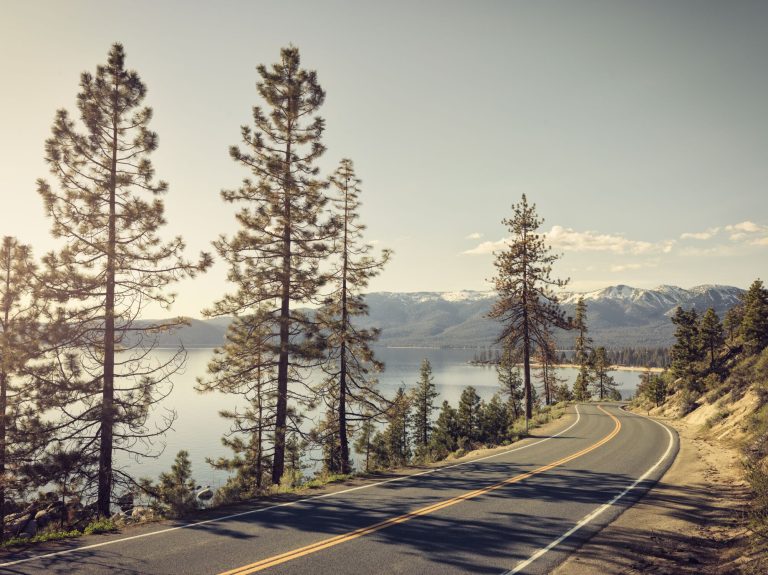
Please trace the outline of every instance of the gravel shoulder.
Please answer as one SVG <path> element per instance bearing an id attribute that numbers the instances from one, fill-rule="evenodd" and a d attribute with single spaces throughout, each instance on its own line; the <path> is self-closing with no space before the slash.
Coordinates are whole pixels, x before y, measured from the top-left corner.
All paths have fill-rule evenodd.
<path id="1" fill-rule="evenodd" d="M 722 575 L 733 573 L 767 573 L 768 565 L 755 566 L 747 531 L 743 524 L 743 511 L 747 498 L 747 486 L 741 475 L 738 450 L 716 439 L 704 439 L 698 433 L 700 427 L 683 421 L 658 418 L 678 431 L 680 439 L 680 450 L 674 463 L 656 485 L 638 502 L 592 538 L 554 571 L 554 575 L 633 574 L 670 574 Z"/>

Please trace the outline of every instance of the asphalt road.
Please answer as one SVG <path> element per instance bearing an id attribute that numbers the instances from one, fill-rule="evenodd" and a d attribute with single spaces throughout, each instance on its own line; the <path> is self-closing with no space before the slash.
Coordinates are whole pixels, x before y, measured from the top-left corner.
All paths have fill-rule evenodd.
<path id="1" fill-rule="evenodd" d="M 313 498 L 247 509 L 198 524 L 155 525 L 131 530 L 125 534 L 89 537 L 47 548 L 0 558 L 0 573 L 202 574 L 246 575 L 254 572 L 304 574 L 420 573 L 547 573 L 638 498 L 665 472 L 678 452 L 675 432 L 649 419 L 623 412 L 617 405 L 586 405 L 573 406 L 552 435 L 527 439 L 501 454 L 437 470 Z"/>

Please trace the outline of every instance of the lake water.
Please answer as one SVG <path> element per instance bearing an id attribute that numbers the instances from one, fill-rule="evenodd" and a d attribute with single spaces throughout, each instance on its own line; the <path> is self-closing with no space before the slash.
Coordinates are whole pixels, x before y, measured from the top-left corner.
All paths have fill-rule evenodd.
<path id="1" fill-rule="evenodd" d="M 211 356 L 212 349 L 193 349 L 188 352 L 186 367 L 183 373 L 175 374 L 173 392 L 161 403 L 159 407 L 175 410 L 178 415 L 172 429 L 164 438 L 165 449 L 157 459 L 144 458 L 140 461 L 118 457 L 116 461 L 134 476 L 156 478 L 160 472 L 169 470 L 177 452 L 182 449 L 189 451 L 194 479 L 200 484 L 216 487 L 226 482 L 226 473 L 212 469 L 205 461 L 206 457 L 215 458 L 222 455 L 231 456 L 231 451 L 221 445 L 221 438 L 229 429 L 229 422 L 219 417 L 218 412 L 224 409 L 230 410 L 237 406 L 238 397 L 214 392 L 200 395 L 194 388 L 197 376 L 205 376 L 207 364 Z M 432 366 L 434 381 L 440 396 L 436 402 L 437 406 L 446 399 L 455 407 L 464 388 L 473 385 L 482 399 L 490 399 L 499 389 L 495 368 L 468 365 L 477 351 L 473 349 L 392 348 L 378 348 L 375 355 L 386 363 L 386 370 L 379 375 L 380 389 L 386 397 L 392 397 L 399 386 L 413 387 L 417 382 L 422 359 L 428 358 Z M 639 372 L 616 371 L 612 373 L 624 398 L 633 396 L 639 380 Z M 559 375 L 572 383 L 576 375 L 574 368 L 559 368 Z M 155 350 L 159 358 L 170 355 L 171 351 Z"/>

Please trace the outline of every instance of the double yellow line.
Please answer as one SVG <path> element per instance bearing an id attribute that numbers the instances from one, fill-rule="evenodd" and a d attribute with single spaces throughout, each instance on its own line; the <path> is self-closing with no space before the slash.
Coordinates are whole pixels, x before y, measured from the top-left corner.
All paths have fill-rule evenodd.
<path id="1" fill-rule="evenodd" d="M 277 555 L 231 570 L 220 573 L 219 575 L 249 575 L 281 564 L 364 536 L 410 520 L 414 518 L 432 513 L 524 480 L 570 462 L 598 448 L 611 440 L 619 433 L 621 426 L 620 420 L 599 406 L 600 410 L 611 418 L 615 424 L 614 429 L 602 439 L 582 450 L 528 472 L 517 475 L 495 484 L 460 495 L 374 524 Z"/>

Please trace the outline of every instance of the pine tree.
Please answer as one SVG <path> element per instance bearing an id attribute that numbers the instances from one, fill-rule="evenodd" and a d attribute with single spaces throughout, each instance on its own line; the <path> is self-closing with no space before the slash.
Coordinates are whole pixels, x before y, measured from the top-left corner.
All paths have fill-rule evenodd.
<path id="1" fill-rule="evenodd" d="M 443 401 L 441 409 L 434 426 L 433 432 L 430 438 L 430 450 L 432 457 L 436 460 L 444 459 L 447 455 L 457 449 L 460 432 L 457 412 L 447 401 Z"/>
<path id="2" fill-rule="evenodd" d="M 79 382 L 71 371 L 71 384 L 79 387 L 74 404 L 82 408 L 71 416 L 68 437 L 82 440 L 83 448 L 99 450 L 97 504 L 99 513 L 108 516 L 115 478 L 124 476 L 113 469 L 113 451 L 134 448 L 138 439 L 162 432 L 150 432 L 145 425 L 149 408 L 167 391 L 168 375 L 184 363 L 183 349 L 163 366 L 150 365 L 146 359 L 158 332 L 184 324 L 182 318 L 152 325 L 133 321 L 150 302 L 170 307 L 175 295 L 166 291 L 167 285 L 207 268 L 212 261 L 206 253 L 194 264 L 182 259 L 184 244 L 180 237 L 164 244 L 157 233 L 165 223 L 162 196 L 168 189 L 167 183 L 157 180 L 149 156 L 158 147 L 158 136 L 147 127 L 152 117 L 151 109 L 142 105 L 147 90 L 136 72 L 125 69 L 125 55 L 121 44 L 112 45 L 106 66 L 98 66 L 95 74 L 82 73 L 77 102 L 84 131 L 80 132 L 66 110 L 57 111 L 50 139 L 46 141 L 45 159 L 58 182 L 58 193 L 44 180 L 38 180 L 38 190 L 52 223 L 53 236 L 67 241 L 64 248 L 45 257 L 53 294 L 66 305 L 68 336 L 81 362 Z M 124 352 L 116 359 L 116 350 Z"/>
<path id="3" fill-rule="evenodd" d="M 460 436 L 471 442 L 479 441 L 480 435 L 481 411 L 481 399 L 473 386 L 468 386 L 463 391 L 461 395 L 457 412 L 457 417 Z"/>
<path id="4" fill-rule="evenodd" d="M 695 386 L 695 378 L 698 373 L 696 363 L 703 357 L 699 329 L 699 323 L 698 316 L 694 308 L 687 311 L 681 307 L 677 307 L 671 321 L 676 327 L 675 336 L 676 340 L 671 349 L 671 369 L 675 377 L 682 378 L 687 386 Z"/>
<path id="5" fill-rule="evenodd" d="M 714 371 L 716 354 L 719 349 L 724 343 L 724 330 L 719 318 L 714 309 L 709 307 L 701 319 L 699 325 L 699 334 L 701 346 L 709 353 L 710 363 L 709 369 Z"/>
<path id="6" fill-rule="evenodd" d="M 558 257 L 552 254 L 543 237 L 537 231 L 543 222 L 537 215 L 535 205 L 529 205 L 524 193 L 521 202 L 513 206 L 513 217 L 502 221 L 508 228 L 510 236 L 507 248 L 497 253 L 495 263 L 497 274 L 494 281 L 498 297 L 488 316 L 499 321 L 504 325 L 498 341 L 522 350 L 526 416 L 529 420 L 532 415 L 532 395 L 530 366 L 531 354 L 536 344 L 543 345 L 551 326 L 569 328 L 552 288 L 561 288 L 568 282 L 551 279 L 551 267 Z"/>
<path id="7" fill-rule="evenodd" d="M 328 279 L 332 290 L 318 316 L 320 324 L 325 333 L 328 357 L 323 369 L 327 376 L 322 394 L 323 398 L 333 398 L 338 428 L 335 432 L 339 441 L 341 473 L 349 473 L 349 424 L 383 412 L 388 402 L 376 391 L 376 381 L 370 375 L 383 370 L 383 364 L 376 360 L 371 345 L 379 337 L 380 329 L 365 329 L 353 324 L 353 319 L 369 314 L 362 294 L 372 278 L 378 275 L 391 256 L 391 252 L 385 249 L 378 260 L 370 255 L 373 246 L 364 243 L 362 238 L 365 226 L 359 222 L 360 192 L 360 180 L 356 177 L 352 161 L 344 158 L 330 180 L 336 194 L 330 201 L 336 220 L 336 234 L 332 242 L 331 254 L 333 263 Z"/>
<path id="8" fill-rule="evenodd" d="M 416 386 L 413 391 L 413 404 L 415 411 L 413 418 L 413 422 L 415 430 L 414 437 L 415 446 L 423 450 L 428 445 L 430 433 L 432 429 L 431 414 L 437 408 L 434 404 L 434 400 L 439 396 L 434 383 L 431 365 L 428 359 L 424 358 L 421 365 L 420 372 L 420 378 Z"/>
<path id="9" fill-rule="evenodd" d="M 608 375 L 608 372 L 612 371 L 612 367 L 608 359 L 606 349 L 602 346 L 595 349 L 592 354 L 590 362 L 593 372 L 592 382 L 594 390 L 600 400 L 609 399 L 614 399 L 617 391 L 617 384 L 612 376 Z"/>
<path id="10" fill-rule="evenodd" d="M 743 304 L 737 304 L 730 308 L 726 313 L 723 320 L 723 326 L 724 330 L 727 334 L 727 339 L 729 344 L 733 344 L 736 337 L 739 332 L 743 316 Z"/>
<path id="11" fill-rule="evenodd" d="M 246 495 L 254 495 L 263 490 L 265 475 L 271 475 L 272 457 L 271 441 L 275 430 L 277 383 L 275 366 L 277 362 L 273 347 L 271 334 L 267 329 L 268 322 L 258 310 L 255 314 L 235 318 L 228 327 L 225 345 L 214 350 L 214 354 L 207 367 L 208 378 L 198 378 L 196 389 L 202 393 L 215 391 L 238 396 L 245 407 L 240 410 L 222 410 L 219 415 L 231 422 L 230 432 L 222 438 L 222 443 L 233 451 L 232 458 L 221 457 L 208 461 L 214 468 L 234 472 L 235 476 L 228 481 L 229 486 Z"/>
<path id="12" fill-rule="evenodd" d="M 156 487 L 146 483 L 144 487 L 156 497 L 169 515 L 176 518 L 181 517 L 197 507 L 197 501 L 195 491 L 195 483 L 192 477 L 191 464 L 188 451 L 180 450 L 177 454 L 170 471 L 161 473 Z"/>
<path id="13" fill-rule="evenodd" d="M 768 346 L 768 291 L 760 279 L 756 279 L 742 296 L 743 314 L 740 329 L 747 352 L 757 354 Z"/>
<path id="14" fill-rule="evenodd" d="M 373 440 L 375 433 L 375 428 L 372 416 L 364 419 L 360 428 L 358 436 L 354 446 L 357 453 L 364 456 L 364 469 L 367 474 L 371 469 L 371 465 L 373 446 Z"/>
<path id="15" fill-rule="evenodd" d="M 480 423 L 480 433 L 482 441 L 494 445 L 500 445 L 506 438 L 507 430 L 510 423 L 508 410 L 504 406 L 498 393 L 492 396 L 491 400 L 484 404 L 481 409 L 482 419 Z"/>
<path id="16" fill-rule="evenodd" d="M 269 108 L 266 112 L 257 106 L 253 108 L 254 128 L 243 126 L 241 132 L 244 149 L 234 145 L 229 150 L 233 160 L 250 171 L 256 180 L 245 179 L 239 189 L 222 191 L 223 201 L 244 204 L 236 216 L 240 228 L 231 238 L 221 237 L 213 244 L 229 266 L 228 279 L 235 284 L 236 291 L 223 297 L 206 314 L 210 316 L 249 315 L 258 307 L 264 315 L 264 324 L 273 335 L 274 354 L 277 358 L 277 389 L 272 482 L 278 485 L 285 469 L 286 439 L 290 401 L 305 403 L 314 399 L 313 392 L 308 386 L 305 367 L 320 364 L 322 358 L 317 341 L 317 325 L 296 308 L 313 303 L 320 303 L 319 290 L 325 279 L 318 266 L 329 253 L 329 241 L 335 233 L 335 226 L 321 220 L 327 201 L 324 191 L 328 184 L 317 177 L 316 162 L 325 150 L 321 140 L 325 122 L 316 114 L 326 96 L 317 80 L 316 73 L 301 68 L 298 48 L 282 48 L 280 61 L 269 69 L 261 64 L 257 69 L 260 79 L 256 89 Z"/>
<path id="17" fill-rule="evenodd" d="M 497 378 L 503 393 L 507 398 L 508 406 L 512 420 L 516 420 L 522 414 L 522 402 L 524 397 L 523 386 L 523 382 L 516 359 L 515 353 L 511 350 L 505 347 L 499 363 L 496 368 L 497 370 Z"/>
<path id="18" fill-rule="evenodd" d="M 389 466 L 400 466 L 408 463 L 411 456 L 410 443 L 410 437 L 408 431 L 411 421 L 410 411 L 411 407 L 411 401 L 405 391 L 404 387 L 400 387 L 390 405 L 385 416 L 387 424 L 383 434 L 383 441 L 386 451 Z"/>
<path id="19" fill-rule="evenodd" d="M 592 340 L 588 335 L 587 314 L 587 304 L 581 296 L 576 304 L 575 316 L 572 323 L 572 327 L 576 330 L 576 334 L 574 360 L 578 368 L 578 372 L 576 380 L 573 387 L 573 396 L 576 401 L 588 401 L 592 398 L 588 388 L 592 384 L 589 362 Z"/>
<path id="20" fill-rule="evenodd" d="M 549 333 L 544 344 L 539 346 L 536 352 L 536 360 L 539 366 L 536 376 L 541 383 L 544 394 L 545 405 L 552 405 L 557 387 L 566 380 L 558 377 L 556 365 L 557 361 L 557 355 L 554 341 Z"/>
<path id="21" fill-rule="evenodd" d="M 591 398 L 591 394 L 589 388 L 591 381 L 590 375 L 588 370 L 585 366 L 584 370 L 580 368 L 573 386 L 573 397 L 575 401 L 589 401 Z"/>
<path id="22" fill-rule="evenodd" d="M 591 348 L 592 340 L 588 335 L 587 310 L 587 305 L 583 297 L 579 297 L 575 309 L 575 316 L 572 322 L 572 327 L 576 332 L 574 361 L 580 369 L 588 364 Z"/>
<path id="23" fill-rule="evenodd" d="M 6 501 L 11 493 L 21 497 L 24 483 L 20 475 L 20 467 L 34 458 L 45 444 L 50 434 L 39 415 L 42 411 L 41 402 L 33 373 L 32 363 L 38 360 L 45 351 L 43 340 L 45 334 L 41 324 L 45 304 L 41 299 L 37 284 L 37 271 L 29 246 L 21 244 L 13 237 L 4 237 L 0 246 L 0 541 L 4 540 L 5 530 Z"/>

